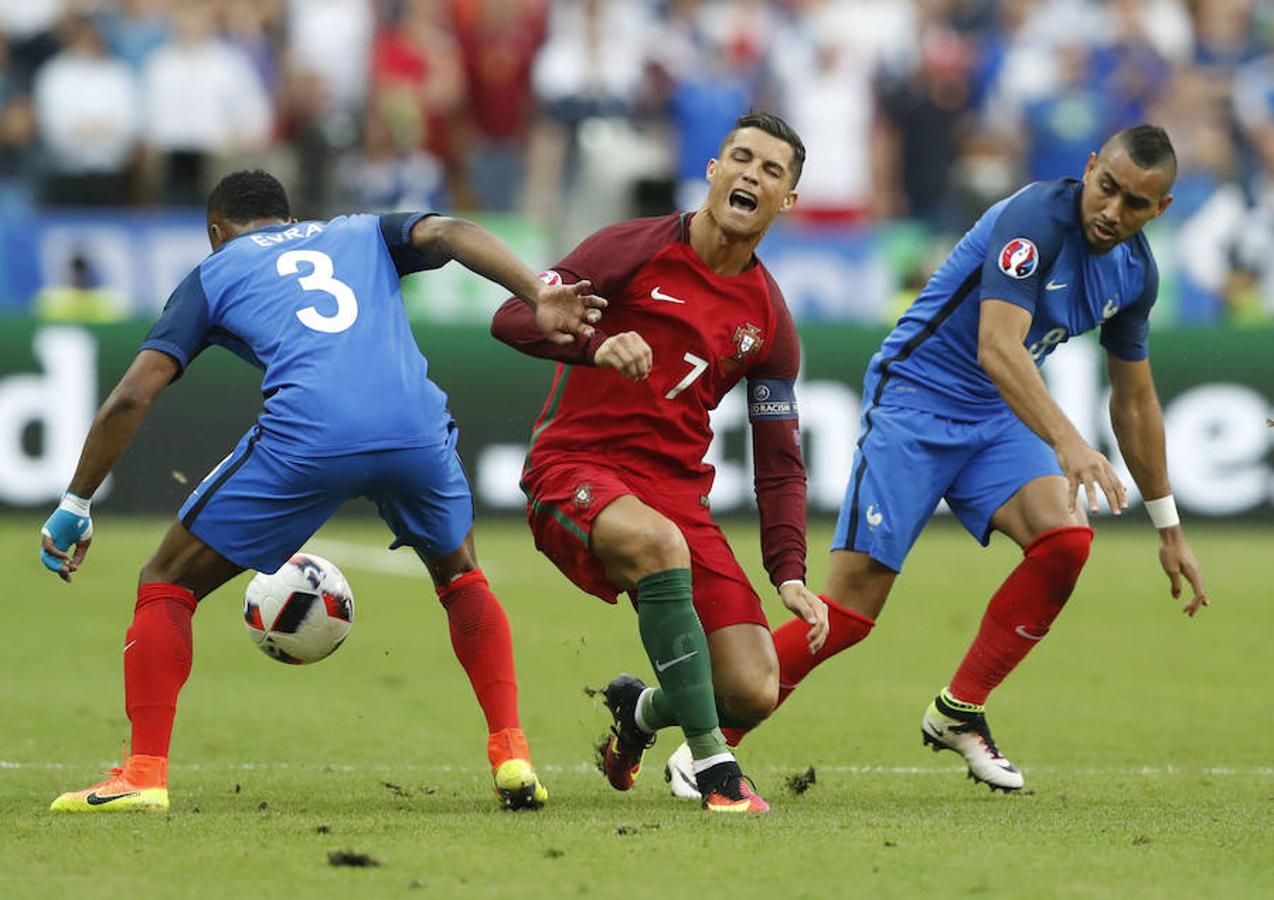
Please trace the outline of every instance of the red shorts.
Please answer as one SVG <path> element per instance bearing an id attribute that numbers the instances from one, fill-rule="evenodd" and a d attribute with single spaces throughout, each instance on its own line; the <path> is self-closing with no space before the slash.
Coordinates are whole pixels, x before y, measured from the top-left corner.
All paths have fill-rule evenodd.
<path id="1" fill-rule="evenodd" d="M 524 474 L 523 487 L 529 496 L 528 517 L 537 547 L 579 588 L 614 604 L 620 591 L 607 577 L 600 561 L 591 551 L 590 538 L 593 522 L 604 508 L 622 495 L 633 495 L 679 526 L 690 550 L 695 609 L 706 633 L 739 623 L 753 623 L 769 628 L 760 600 L 709 511 L 706 500 L 694 486 L 672 486 L 591 461 L 564 460 L 540 465 Z"/>

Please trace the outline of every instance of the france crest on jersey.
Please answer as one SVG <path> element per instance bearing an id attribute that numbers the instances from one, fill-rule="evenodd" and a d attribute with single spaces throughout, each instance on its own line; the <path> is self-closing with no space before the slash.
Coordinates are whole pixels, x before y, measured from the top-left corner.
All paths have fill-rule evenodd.
<path id="1" fill-rule="evenodd" d="M 1034 183 L 991 207 L 961 240 L 881 346 L 868 368 L 864 397 L 868 402 L 923 410 L 955 419 L 976 421 L 1007 409 L 996 387 L 976 362 L 980 301 L 994 299 L 1020 305 L 1034 317 L 1025 343 L 1037 365 L 1068 338 L 1100 327 L 1102 345 L 1116 357 L 1136 361 L 1148 356 L 1148 315 L 1157 295 L 1158 271 L 1144 235 L 1139 234 L 1103 255 L 1091 251 L 1080 224 L 1079 203 L 1082 183 L 1073 179 Z"/>
<path id="2" fill-rule="evenodd" d="M 402 302 L 399 277 L 429 267 L 410 242 L 411 228 L 424 214 L 387 215 L 358 215 L 266 227 L 231 240 L 209 256 L 177 287 L 141 348 L 169 353 L 183 368 L 209 344 L 220 344 L 263 370 L 264 409 L 259 419 L 262 441 L 295 455 L 332 456 L 365 451 L 439 445 L 448 441 L 446 395 L 428 378 L 427 363 L 414 341 Z"/>

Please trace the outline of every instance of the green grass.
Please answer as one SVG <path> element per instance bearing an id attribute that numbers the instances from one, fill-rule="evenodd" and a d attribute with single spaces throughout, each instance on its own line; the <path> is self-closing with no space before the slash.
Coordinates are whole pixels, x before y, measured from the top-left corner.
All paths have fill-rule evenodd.
<path id="1" fill-rule="evenodd" d="M 991 718 L 999 743 L 1028 776 L 1027 791 L 1004 797 L 968 782 L 956 756 L 925 752 L 918 735 L 919 715 L 960 659 L 989 595 L 1018 556 L 1004 541 L 984 552 L 959 531 L 937 526 L 919 544 L 873 639 L 816 672 L 772 721 L 745 742 L 743 762 L 775 809 L 767 818 L 721 821 L 667 796 L 660 770 L 676 739 L 665 734 L 631 795 L 615 794 L 591 766 L 591 746 L 609 717 L 584 691 L 626 668 L 649 678 L 632 611 L 580 595 L 534 550 L 521 523 L 489 521 L 478 526 L 479 555 L 513 622 L 524 720 L 552 800 L 539 814 L 503 814 L 490 793 L 481 716 L 450 650 L 444 616 L 421 572 L 367 568 L 405 557 L 332 544 L 333 540 L 374 548 L 388 541 L 378 524 L 344 518 L 323 530 L 321 546 L 348 574 L 358 601 L 355 631 L 339 653 L 316 667 L 285 667 L 251 649 L 238 616 L 243 580 L 209 599 L 197 617 L 194 673 L 182 696 L 172 752 L 171 815 L 61 818 L 45 811 L 57 792 L 91 784 L 127 734 L 119 656 L 138 566 L 154 547 L 166 523 L 101 514 L 89 564 L 69 588 L 37 567 L 37 516 L 0 519 L 0 554 L 13 578 L 4 593 L 5 648 L 0 681 L 0 897 L 410 896 L 797 897 L 860 896 L 1268 896 L 1274 879 L 1274 772 L 1267 648 L 1274 622 L 1264 565 L 1274 534 L 1268 527 L 1197 529 L 1191 537 L 1211 581 L 1214 605 L 1192 622 L 1179 613 L 1157 565 L 1150 527 L 1102 528 L 1078 591 L 1050 637 L 994 697 Z M 729 529 L 741 558 L 762 585 L 753 523 Z M 383 865 L 364 869 L 328 866 L 329 850 L 370 853 Z M 828 529 L 811 534 L 811 582 L 821 584 Z M 785 777 L 813 765 L 818 784 L 799 797 L 784 789 Z M 784 613 L 766 590 L 768 612 L 778 622 Z"/>

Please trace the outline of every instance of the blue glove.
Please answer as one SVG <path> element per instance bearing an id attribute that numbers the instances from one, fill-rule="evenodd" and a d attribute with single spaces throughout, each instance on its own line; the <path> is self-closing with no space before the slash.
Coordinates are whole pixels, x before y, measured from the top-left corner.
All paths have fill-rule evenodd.
<path id="1" fill-rule="evenodd" d="M 42 535 L 48 537 L 57 549 L 66 552 L 71 546 L 92 538 L 93 530 L 90 512 L 90 501 L 67 492 L 63 497 L 58 507 L 46 521 L 41 530 Z M 41 560 L 45 567 L 54 572 L 60 573 L 65 562 L 41 547 Z"/>

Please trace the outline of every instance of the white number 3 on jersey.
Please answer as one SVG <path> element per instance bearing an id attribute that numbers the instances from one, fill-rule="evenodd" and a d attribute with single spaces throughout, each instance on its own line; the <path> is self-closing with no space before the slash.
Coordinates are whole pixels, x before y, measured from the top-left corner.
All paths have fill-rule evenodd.
<path id="1" fill-rule="evenodd" d="M 276 269 L 280 276 L 289 276 L 298 274 L 301 263 L 308 264 L 310 272 L 298 278 L 299 286 L 306 291 L 323 291 L 336 300 L 336 310 L 334 315 L 324 315 L 314 306 L 309 306 L 297 311 L 296 316 L 302 324 L 313 330 L 325 333 L 338 333 L 346 330 L 354 324 L 358 316 L 358 305 L 356 295 L 350 286 L 334 277 L 334 267 L 331 257 L 325 253 L 313 250 L 293 250 L 282 254 L 277 258 Z"/>

